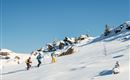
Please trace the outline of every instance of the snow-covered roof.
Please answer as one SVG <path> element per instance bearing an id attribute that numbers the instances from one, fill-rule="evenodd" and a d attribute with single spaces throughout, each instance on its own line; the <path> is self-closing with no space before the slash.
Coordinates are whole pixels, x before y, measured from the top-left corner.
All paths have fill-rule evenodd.
<path id="1" fill-rule="evenodd" d="M 79 37 L 83 38 L 87 38 L 87 36 L 86 35 L 82 35 Z"/>
<path id="2" fill-rule="evenodd" d="M 64 43 L 66 43 L 62 40 L 59 42 Z"/>
<path id="3" fill-rule="evenodd" d="M 6 52 L 11 53 L 13 51 L 6 49 L 0 49 L 0 52 Z"/>
<path id="4" fill-rule="evenodd" d="M 47 43 L 47 45 L 51 45 L 52 47 L 52 44 L 51 43 Z"/>
<path id="5" fill-rule="evenodd" d="M 75 38 L 68 38 L 69 41 L 74 42 L 75 42 Z"/>
<path id="6" fill-rule="evenodd" d="M 57 40 L 56 45 L 60 45 L 58 44 L 63 43 L 65 42 L 62 40 L 59 41 L 58 42 Z"/>

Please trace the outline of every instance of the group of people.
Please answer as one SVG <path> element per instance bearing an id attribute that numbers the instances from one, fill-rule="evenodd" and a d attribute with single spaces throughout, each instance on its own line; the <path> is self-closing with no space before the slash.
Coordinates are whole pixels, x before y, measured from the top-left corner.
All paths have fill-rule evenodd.
<path id="1" fill-rule="evenodd" d="M 42 62 L 42 60 L 44 57 L 42 53 L 42 51 L 38 51 L 36 52 L 37 56 L 36 54 L 37 63 L 38 61 L 37 67 L 41 67 L 40 66 Z M 30 56 L 27 60 L 26 58 L 25 64 L 26 62 L 27 69 L 28 71 L 31 67 L 32 61 Z M 54 50 L 51 54 L 51 63 L 55 63 L 56 61 L 55 52 Z"/>
<path id="2" fill-rule="evenodd" d="M 39 51 L 35 54 L 37 54 L 37 58 L 36 56 L 37 62 L 38 62 L 37 67 L 41 67 L 40 66 L 42 62 L 42 58 L 44 58 L 43 53 L 42 55 L 41 51 Z M 120 72 L 119 68 L 120 66 L 118 61 L 116 61 L 116 63 L 113 69 L 112 70 L 113 75 L 114 74 L 118 74 Z M 31 67 L 32 61 L 30 56 L 27 60 L 26 58 L 25 64 L 26 62 L 27 69 L 28 71 Z M 54 50 L 51 54 L 51 63 L 55 63 L 56 61 L 56 56 L 55 58 L 56 55 Z"/>

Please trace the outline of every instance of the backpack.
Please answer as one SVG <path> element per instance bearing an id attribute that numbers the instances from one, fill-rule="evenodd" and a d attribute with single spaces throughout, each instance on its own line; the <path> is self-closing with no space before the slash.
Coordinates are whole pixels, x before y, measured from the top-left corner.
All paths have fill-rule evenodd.
<path id="1" fill-rule="evenodd" d="M 26 58 L 25 63 L 29 63 L 29 60 L 27 59 Z"/>

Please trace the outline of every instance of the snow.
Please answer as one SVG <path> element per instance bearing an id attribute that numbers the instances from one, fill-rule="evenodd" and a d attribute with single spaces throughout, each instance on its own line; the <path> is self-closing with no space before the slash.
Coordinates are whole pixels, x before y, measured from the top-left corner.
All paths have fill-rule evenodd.
<path id="1" fill-rule="evenodd" d="M 11 53 L 13 51 L 6 49 L 0 49 L 0 52 L 7 52 Z"/>
<path id="2" fill-rule="evenodd" d="M 2 65 L 1 70 L 2 80 L 46 80 L 129 80 L 129 65 L 130 58 L 129 60 L 130 54 L 130 46 L 129 39 L 130 41 L 129 34 L 130 36 L 130 31 L 125 31 L 117 35 L 114 35 L 110 37 L 104 39 L 100 39 L 99 41 L 99 37 L 95 38 L 91 38 L 91 40 L 92 42 L 88 44 L 88 41 L 86 40 L 76 45 L 74 45 L 75 51 L 73 54 L 61 57 L 57 57 L 56 59 L 57 59 L 56 63 L 51 64 L 51 59 L 50 55 L 46 53 L 46 54 L 43 60 L 42 64 L 39 68 L 35 67 L 37 65 L 37 61 L 35 56 L 32 57 L 32 67 L 31 69 L 27 71 L 26 68 L 26 66 L 24 62 L 26 58 L 27 58 L 31 55 L 27 54 L 23 54 L 19 53 L 16 54 L 23 58 L 22 59 L 20 63 L 21 64 L 11 64 L 14 63 L 9 61 L 7 62 L 5 61 Z M 112 74 L 112 69 L 114 68 L 116 61 L 119 61 L 120 67 L 120 73 L 118 74 Z M 59 50 L 55 53 L 59 54 L 62 50 Z M 127 38 L 127 40 L 125 39 L 123 38 Z M 64 52 L 65 50 L 65 49 L 63 50 Z"/>
<path id="3" fill-rule="evenodd" d="M 25 64 L 23 63 L 15 65 L 4 65 L 2 71 L 3 69 L 2 76 L 3 80 L 18 80 L 16 79 L 25 80 L 65 80 L 114 80 L 112 79 L 119 80 L 129 80 L 128 76 L 129 70 L 128 66 L 129 60 L 129 49 L 128 41 L 124 42 L 118 41 L 119 40 L 115 40 L 110 42 L 105 42 L 107 49 L 107 55 L 106 57 L 103 53 L 103 50 L 101 42 L 99 42 L 87 45 L 82 47 L 78 47 L 79 51 L 74 53 L 74 54 L 67 56 L 57 58 L 57 63 L 53 64 L 50 64 L 51 61 L 49 60 L 52 58 L 47 57 L 46 59 L 40 67 L 41 68 L 33 68 L 28 71 L 25 70 Z M 120 68 L 121 72 L 120 73 L 115 75 L 111 73 L 112 68 L 113 68 L 116 61 L 120 61 L 119 62 L 121 66 Z M 31 65 L 35 66 L 38 65 L 34 57 L 33 60 L 34 63 Z M 120 55 L 124 55 L 120 57 L 115 57 Z M 116 58 L 113 58 L 114 57 Z"/>
<path id="4" fill-rule="evenodd" d="M 124 22 L 130 25 L 130 21 L 129 21 Z"/>
<path id="5" fill-rule="evenodd" d="M 10 57 L 12 60 L 16 55 L 16 53 L 8 49 L 0 49 L 0 52 L 6 52 L 10 55 L 7 56 Z M 5 57 L 6 56 L 1 56 L 0 54 L 0 59 Z M 1 63 L 1 62 L 0 61 L 0 63 Z"/>

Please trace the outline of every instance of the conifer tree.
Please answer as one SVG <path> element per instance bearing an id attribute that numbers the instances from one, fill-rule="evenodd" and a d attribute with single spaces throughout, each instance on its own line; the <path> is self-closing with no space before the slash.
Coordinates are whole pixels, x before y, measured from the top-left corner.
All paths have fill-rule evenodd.
<path id="1" fill-rule="evenodd" d="M 108 25 L 106 23 L 105 27 L 104 36 L 106 36 L 110 33 L 110 29 Z"/>

